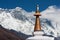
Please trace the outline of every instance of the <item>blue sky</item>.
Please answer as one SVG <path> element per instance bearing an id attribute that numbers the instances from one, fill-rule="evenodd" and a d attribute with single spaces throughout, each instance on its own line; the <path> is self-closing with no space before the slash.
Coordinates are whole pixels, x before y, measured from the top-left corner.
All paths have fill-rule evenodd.
<path id="1" fill-rule="evenodd" d="M 55 6 L 60 7 L 60 0 L 0 0 L 0 8 L 5 8 L 9 9 L 19 7 L 21 7 L 27 11 L 35 11 L 36 9 L 36 4 L 39 4 L 40 8 L 40 11 L 42 11 L 46 9 L 48 7 L 52 5 L 57 5 Z"/>

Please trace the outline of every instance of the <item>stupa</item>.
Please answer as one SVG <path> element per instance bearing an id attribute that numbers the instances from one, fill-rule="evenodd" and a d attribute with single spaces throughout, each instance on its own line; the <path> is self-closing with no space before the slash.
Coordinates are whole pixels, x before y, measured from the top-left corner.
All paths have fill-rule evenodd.
<path id="1" fill-rule="evenodd" d="M 54 40 L 54 37 L 44 36 L 43 37 L 44 33 L 41 28 L 40 20 L 39 16 L 41 16 L 39 9 L 39 5 L 36 6 L 36 11 L 34 15 L 35 16 L 36 16 L 35 26 L 34 29 L 33 36 L 26 39 L 27 40 Z"/>

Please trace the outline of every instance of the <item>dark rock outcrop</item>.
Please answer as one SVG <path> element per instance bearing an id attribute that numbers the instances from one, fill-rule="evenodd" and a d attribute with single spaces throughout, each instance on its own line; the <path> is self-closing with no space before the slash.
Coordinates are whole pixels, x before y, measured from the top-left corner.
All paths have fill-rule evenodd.
<path id="1" fill-rule="evenodd" d="M 23 40 L 23 38 L 19 37 L 16 35 L 15 34 L 15 33 L 10 31 L 10 30 L 3 28 L 0 24 L 0 40 Z"/>

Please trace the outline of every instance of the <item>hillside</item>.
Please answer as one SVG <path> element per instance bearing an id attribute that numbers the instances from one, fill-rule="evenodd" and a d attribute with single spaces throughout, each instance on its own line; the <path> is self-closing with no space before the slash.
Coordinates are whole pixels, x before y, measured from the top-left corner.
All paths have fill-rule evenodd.
<path id="1" fill-rule="evenodd" d="M 6 29 L 4 29 L 0 24 L 0 40 L 23 40 L 23 39 L 15 35 L 16 34 Z"/>

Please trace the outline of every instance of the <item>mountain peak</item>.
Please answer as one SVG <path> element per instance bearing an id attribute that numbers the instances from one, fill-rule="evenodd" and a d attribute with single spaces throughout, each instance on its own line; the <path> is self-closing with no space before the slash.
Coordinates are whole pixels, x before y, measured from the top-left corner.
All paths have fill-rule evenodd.
<path id="1" fill-rule="evenodd" d="M 23 9 L 21 7 L 17 7 L 16 6 L 15 10 L 19 11 Z"/>

